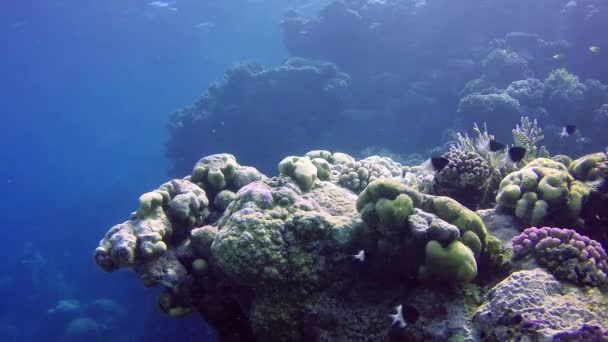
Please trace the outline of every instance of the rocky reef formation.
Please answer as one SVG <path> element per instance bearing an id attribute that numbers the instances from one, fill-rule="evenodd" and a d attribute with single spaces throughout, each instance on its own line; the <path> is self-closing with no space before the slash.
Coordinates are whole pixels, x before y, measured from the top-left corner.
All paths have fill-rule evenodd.
<path id="1" fill-rule="evenodd" d="M 539 268 L 515 272 L 486 293 L 483 299 L 484 303 L 478 308 L 473 317 L 473 325 L 479 340 L 486 341 L 511 341 L 515 340 L 558 341 L 602 341 L 607 337 L 606 330 L 608 322 L 608 316 L 605 309 L 608 303 L 604 295 L 596 288 L 588 289 L 571 286 L 560 282 L 548 272 Z"/>
<path id="2" fill-rule="evenodd" d="M 140 206 L 129 220 L 111 228 L 95 250 L 95 261 L 105 272 L 128 267 L 137 273 L 145 286 L 164 286 L 157 303 L 164 313 L 177 318 L 197 311 L 215 330 L 220 341 L 351 340 L 506 340 L 518 336 L 567 338 L 589 333 L 602 335 L 608 326 L 605 314 L 582 305 L 606 308 L 606 302 L 600 291 L 605 282 L 606 254 L 599 243 L 567 229 L 529 228 L 517 237 L 516 223 L 502 211 L 488 210 L 475 212 L 450 197 L 425 194 L 408 185 L 399 164 L 389 159 L 375 156 L 359 161 L 345 154 L 313 150 L 304 156 L 285 157 L 278 165 L 279 176 L 268 178 L 253 168 L 239 165 L 232 154 L 212 155 L 199 160 L 190 176 L 173 180 L 140 197 Z M 597 182 L 603 180 L 602 158 L 589 156 L 554 170 Z M 555 314 L 551 306 L 564 307 L 566 300 L 578 303 L 568 308 L 566 317 Z M 594 289 L 584 290 L 560 283 L 560 279 Z M 504 280 L 513 265 L 519 270 Z M 397 323 L 390 319 L 398 305 Z M 546 266 L 557 278 L 542 270 Z M 545 162 L 540 158 L 529 167 Z M 511 244 L 516 258 L 511 260 Z"/>
<path id="3" fill-rule="evenodd" d="M 169 137 L 165 153 L 172 163 L 171 176 L 185 173 L 200 156 L 213 153 L 217 147 L 247 156 L 248 160 L 266 165 L 274 162 L 273 156 L 285 155 L 289 151 L 304 148 L 314 149 L 314 144 L 309 138 L 312 130 L 316 139 L 332 145 L 338 144 L 338 140 L 332 140 L 332 129 L 340 120 L 337 114 L 342 111 L 350 96 L 351 78 L 334 64 L 297 58 L 290 58 L 280 65 L 267 69 L 256 63 L 239 64 L 226 71 L 223 82 L 213 83 L 195 104 L 171 114 L 168 125 Z M 274 131 L 273 139 L 268 138 L 267 131 Z M 243 144 L 242 141 L 255 141 L 255 144 Z M 214 142 L 201 144 L 202 141 Z"/>

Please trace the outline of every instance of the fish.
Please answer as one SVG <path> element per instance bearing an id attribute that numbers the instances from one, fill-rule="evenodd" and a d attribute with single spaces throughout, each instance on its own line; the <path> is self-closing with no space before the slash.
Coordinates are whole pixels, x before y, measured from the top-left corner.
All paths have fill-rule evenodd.
<path id="1" fill-rule="evenodd" d="M 365 252 L 364 250 L 360 250 L 358 253 L 352 256 L 354 260 L 357 260 L 363 262 L 365 259 Z"/>
<path id="2" fill-rule="evenodd" d="M 149 2 L 147 5 L 151 7 L 153 7 L 161 9 L 165 9 L 173 11 L 177 11 L 177 8 L 173 6 L 173 3 L 166 2 L 160 1 L 152 1 L 154 2 Z"/>
<path id="3" fill-rule="evenodd" d="M 576 143 L 583 145 L 581 144 L 590 144 L 592 142 L 591 138 L 582 136 L 579 136 L 578 138 L 577 136 Z"/>
<path id="4" fill-rule="evenodd" d="M 210 22 L 202 22 L 195 25 L 194 26 L 195 28 L 200 29 L 210 29 L 215 28 L 216 25 L 214 23 Z"/>
<path id="5" fill-rule="evenodd" d="M 407 325 L 404 319 L 403 314 L 403 308 L 401 304 L 395 307 L 396 313 L 394 314 L 389 315 L 389 316 L 392 320 L 392 325 L 394 325 L 397 323 L 400 328 L 405 328 Z"/>
<path id="6" fill-rule="evenodd" d="M 477 147 L 478 150 L 482 152 L 496 152 L 502 150 L 506 147 L 505 144 L 499 142 L 493 139 L 492 139 L 488 141 L 484 143 L 485 142 L 480 142 Z"/>
<path id="7" fill-rule="evenodd" d="M 555 60 L 559 60 L 563 58 L 564 56 L 564 54 L 562 53 L 558 53 L 554 55 L 551 57 Z"/>
<path id="8" fill-rule="evenodd" d="M 449 160 L 447 158 L 443 157 L 432 157 L 424 163 L 423 164 L 424 168 L 428 169 L 430 171 L 435 172 L 439 172 L 449 164 Z"/>
<path id="9" fill-rule="evenodd" d="M 600 47 L 596 46 L 591 46 L 590 45 L 589 50 L 592 53 L 597 53 L 601 51 Z"/>
<path id="10" fill-rule="evenodd" d="M 509 149 L 508 152 L 505 157 L 505 164 L 510 163 L 517 163 L 521 161 L 525 156 L 527 152 L 527 151 L 525 147 L 518 146 L 514 146 Z"/>
<path id="11" fill-rule="evenodd" d="M 565 125 L 560 133 L 560 137 L 564 138 L 572 136 L 576 131 L 577 129 L 576 125 Z"/>

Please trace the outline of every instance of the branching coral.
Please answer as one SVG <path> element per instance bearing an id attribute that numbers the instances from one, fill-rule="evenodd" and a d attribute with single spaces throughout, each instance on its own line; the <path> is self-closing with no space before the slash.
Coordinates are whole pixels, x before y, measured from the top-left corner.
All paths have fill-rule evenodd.
<path id="1" fill-rule="evenodd" d="M 539 127 L 536 119 L 532 121 L 527 117 L 521 117 L 521 124 L 517 125 L 512 131 L 515 146 L 525 147 L 527 152 L 522 162 L 524 165 L 537 158 L 549 158 L 549 153 L 545 146 L 539 146 L 544 138 L 541 127 Z"/>

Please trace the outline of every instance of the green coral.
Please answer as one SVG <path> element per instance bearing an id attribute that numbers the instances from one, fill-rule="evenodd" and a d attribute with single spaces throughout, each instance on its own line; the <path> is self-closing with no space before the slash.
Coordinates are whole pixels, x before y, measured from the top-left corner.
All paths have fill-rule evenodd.
<path id="1" fill-rule="evenodd" d="M 315 158 L 311 160 L 311 163 L 316 167 L 317 171 L 317 177 L 321 180 L 329 180 L 331 175 L 331 170 L 329 162 L 325 159 L 319 158 Z"/>
<path id="2" fill-rule="evenodd" d="M 477 276 L 477 265 L 473 251 L 460 241 L 455 240 L 444 248 L 438 241 L 429 241 L 426 246 L 425 251 L 425 264 L 423 272 L 425 277 L 432 277 L 451 282 L 462 283 L 466 283 L 471 281 Z"/>
<path id="3" fill-rule="evenodd" d="M 483 247 L 488 234 L 487 231 L 480 217 L 474 212 L 464 206 L 452 198 L 441 196 L 437 196 L 433 198 L 432 203 L 433 213 L 437 215 L 440 218 L 454 225 L 459 228 L 462 234 L 468 231 L 474 232 L 478 237 Z"/>
<path id="4" fill-rule="evenodd" d="M 599 178 L 600 172 L 598 166 L 602 163 L 607 161 L 607 157 L 605 153 L 601 152 L 584 156 L 575 160 L 570 163 L 569 168 L 570 172 L 576 179 L 584 181 L 593 181 Z"/>
<path id="5" fill-rule="evenodd" d="M 300 157 L 290 156 L 282 160 L 279 164 L 279 172 L 290 177 L 295 180 L 299 187 L 304 191 L 309 191 L 317 178 L 317 169 L 311 161 L 309 157 Z"/>
<path id="6" fill-rule="evenodd" d="M 584 204 L 590 193 L 590 188 L 583 183 L 579 181 L 574 181 L 571 186 L 569 195 L 568 200 L 568 208 L 570 212 L 572 217 L 578 217 L 582 210 Z"/>
<path id="7" fill-rule="evenodd" d="M 209 187 L 218 192 L 224 189 L 233 178 L 238 167 L 235 157 L 229 154 L 217 154 L 215 155 L 207 156 L 198 161 L 193 170 L 191 180 L 193 183 L 201 185 L 206 189 Z"/>
<path id="8" fill-rule="evenodd" d="M 497 196 L 496 201 L 498 204 L 504 207 L 511 208 L 515 207 L 518 200 L 521 196 L 521 190 L 520 186 L 513 184 L 509 184 L 504 187 L 500 191 Z"/>
<path id="9" fill-rule="evenodd" d="M 466 231 L 462 236 L 462 242 L 473 251 L 474 255 L 478 256 L 481 252 L 482 250 L 482 246 L 481 241 L 478 236 L 478 235 L 471 231 Z"/>
<path id="10" fill-rule="evenodd" d="M 570 170 L 562 163 L 551 159 L 539 158 L 529 163 L 522 169 L 506 176 L 501 182 L 496 199 L 497 204 L 501 207 L 513 210 L 516 217 L 521 219 L 528 224 L 541 225 L 545 223 L 548 217 L 558 221 L 552 223 L 567 224 L 576 223 L 590 191 L 587 185 L 574 179 L 571 173 L 573 169 L 579 170 L 579 175 L 587 174 L 590 169 L 582 165 L 589 165 L 594 163 L 587 160 L 594 160 L 593 154 L 580 159 L 580 163 L 571 163 Z"/>
<path id="11" fill-rule="evenodd" d="M 394 180 L 386 179 L 380 179 L 372 182 L 367 186 L 359 196 L 356 203 L 356 208 L 359 213 L 368 203 L 372 202 L 376 202 L 382 198 L 393 200 L 399 195 L 401 194 L 401 190 L 403 187 L 400 183 Z"/>
<path id="12" fill-rule="evenodd" d="M 329 162 L 332 161 L 332 154 L 330 151 L 324 150 L 314 150 L 306 153 L 305 156 L 310 158 L 311 160 L 318 159 L 316 158 L 325 160 Z"/>
<path id="13" fill-rule="evenodd" d="M 310 191 L 317 179 L 324 180 L 330 180 L 331 172 L 330 161 L 332 161 L 332 156 L 330 152 L 321 150 L 319 151 L 311 151 L 307 153 L 305 157 L 290 156 L 283 159 L 279 164 L 278 168 L 280 173 L 288 176 L 295 180 L 302 191 Z"/>
<path id="14" fill-rule="evenodd" d="M 376 207 L 375 205 L 376 212 L 379 218 L 379 224 L 383 227 L 402 227 L 406 225 L 408 217 L 413 211 L 413 203 L 409 196 L 401 194 L 393 200 L 382 198 L 376 202 Z"/>

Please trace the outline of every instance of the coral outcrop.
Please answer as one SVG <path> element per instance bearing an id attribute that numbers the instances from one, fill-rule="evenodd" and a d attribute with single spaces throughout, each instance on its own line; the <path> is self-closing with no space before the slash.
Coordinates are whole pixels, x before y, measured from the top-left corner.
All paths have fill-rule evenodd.
<path id="1" fill-rule="evenodd" d="M 190 176 L 173 180 L 140 197 L 140 206 L 128 221 L 111 228 L 95 250 L 95 261 L 105 272 L 131 267 L 146 286 L 163 286 L 157 302 L 163 312 L 176 319 L 197 311 L 215 330 L 220 341 L 260 341 L 361 339 L 442 340 L 499 339 L 517 336 L 577 336 L 583 334 L 602 334 L 608 324 L 602 312 L 563 305 L 564 300 L 583 301 L 602 309 L 606 304 L 598 289 L 605 285 L 606 254 L 599 243 L 570 230 L 551 228 L 528 228 L 519 237 L 510 216 L 492 209 L 477 213 L 450 197 L 425 194 L 405 184 L 401 165 L 388 158 L 374 156 L 358 161 L 346 154 L 317 150 L 300 157 L 288 157 L 279 162 L 279 176 L 269 178 L 250 167 L 240 166 L 234 156 L 224 153 L 201 158 Z M 529 165 L 535 175 L 568 174 L 570 187 L 539 179 L 534 189 L 547 200 L 559 190 L 540 189 L 545 182 L 555 188 L 572 190 L 574 182 L 602 182 L 605 158 L 598 154 L 570 162 L 570 167 L 548 159 L 538 159 Z M 357 179 L 367 182 L 363 189 L 345 186 L 343 176 L 354 167 L 378 173 Z M 500 283 L 514 265 L 531 256 L 556 275 L 557 279 L 531 263 L 524 264 L 531 270 L 519 271 Z M 508 178 L 511 185 L 531 189 L 526 167 Z M 388 315 L 400 304 L 404 326 L 392 325 Z M 598 286 L 585 291 L 558 282 L 560 278 L 575 284 Z M 517 203 L 506 184 L 499 196 Z M 553 306 L 567 311 L 564 318 L 548 310 Z M 515 260 L 501 242 L 512 243 Z M 498 284 L 484 296 L 483 286 Z M 498 237 L 490 235 L 483 221 L 487 222 Z M 538 296 L 526 302 L 517 296 Z M 585 319 L 586 325 L 571 320 L 578 318 Z M 442 300 L 438 303 L 428 303 L 424 300 Z"/>
<path id="2" fill-rule="evenodd" d="M 370 157 L 362 164 L 372 169 L 385 168 L 387 178 L 372 179 L 359 195 L 340 185 L 341 168 L 357 163 L 347 155 L 325 151 L 312 151 L 303 157 L 288 157 L 279 164 L 282 175 L 269 179 L 251 168 L 239 165 L 233 155 L 219 154 L 202 158 L 196 165 L 191 176 L 170 181 L 152 192 L 142 195 L 139 208 L 129 220 L 110 229 L 95 252 L 95 260 L 106 272 L 129 266 L 137 273 L 145 286 L 162 285 L 165 289 L 157 298 L 161 310 L 173 317 L 182 317 L 197 310 L 217 331 L 220 339 L 297 340 L 334 336 L 340 330 L 353 340 L 364 335 L 386 339 L 392 332 L 386 313 L 410 287 L 421 281 L 438 288 L 448 284 L 458 287 L 475 281 L 481 264 L 488 274 L 492 264 L 479 262 L 492 259 L 488 241 L 492 241 L 479 216 L 453 199 L 423 194 L 398 182 L 396 175 L 400 165 L 387 158 Z M 368 295 L 353 303 L 347 298 L 360 292 Z M 349 327 L 355 321 L 363 325 L 356 329 Z M 400 260 L 400 267 L 394 267 L 395 259 Z"/>
<path id="3" fill-rule="evenodd" d="M 473 317 L 473 326 L 476 338 L 480 340 L 491 341 L 531 340 L 544 341 L 549 340 L 554 341 L 567 340 L 566 336 L 581 336 L 583 331 L 605 331 L 608 326 L 608 315 L 605 308 L 608 303 L 603 295 L 597 288 L 585 289 L 561 283 L 551 274 L 540 268 L 515 272 L 492 288 L 483 298 L 484 303 L 479 307 Z M 591 339 L 588 341 L 601 341 Z"/>

